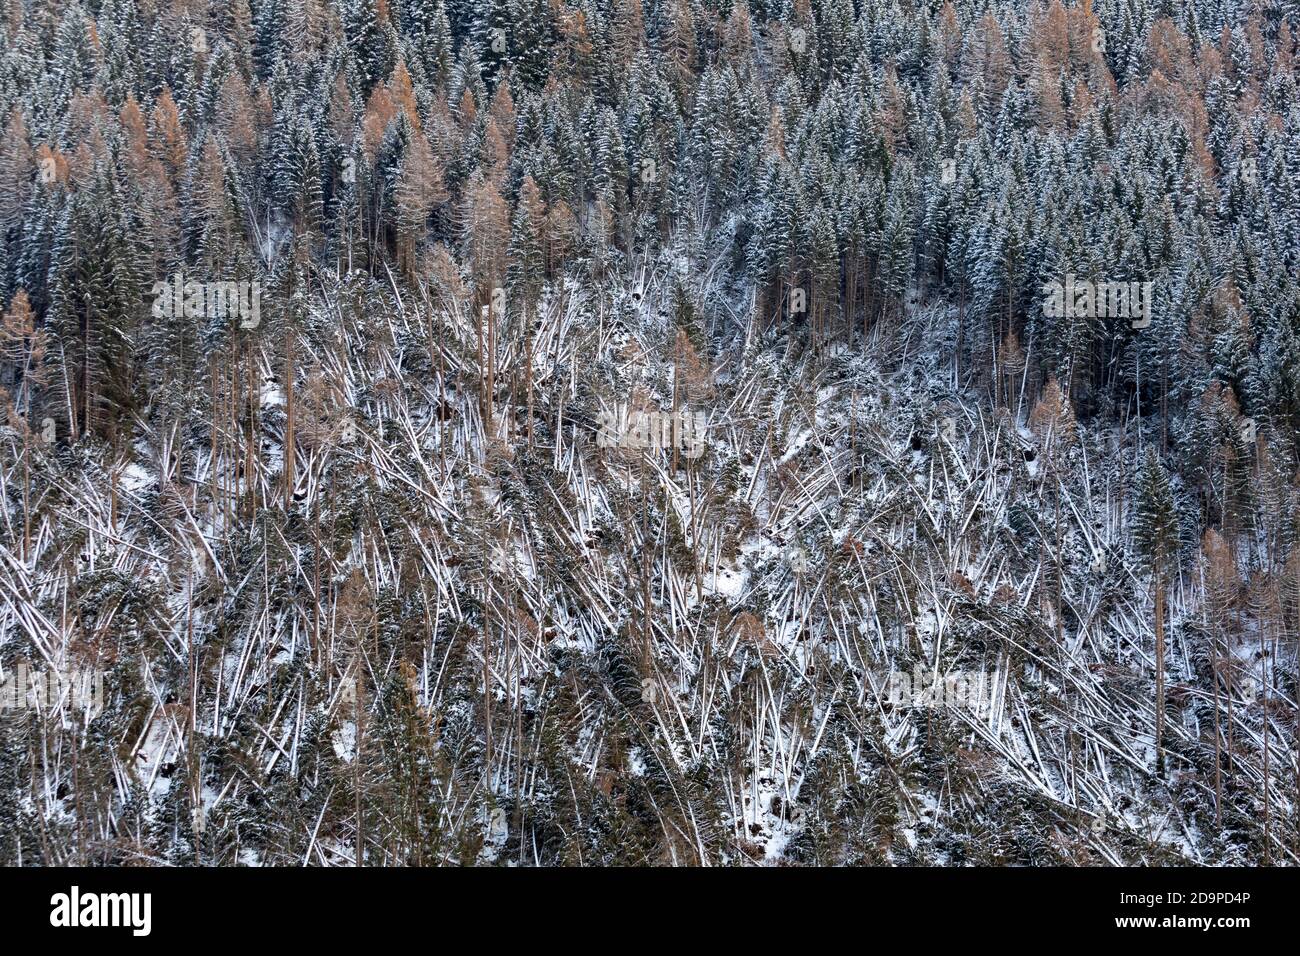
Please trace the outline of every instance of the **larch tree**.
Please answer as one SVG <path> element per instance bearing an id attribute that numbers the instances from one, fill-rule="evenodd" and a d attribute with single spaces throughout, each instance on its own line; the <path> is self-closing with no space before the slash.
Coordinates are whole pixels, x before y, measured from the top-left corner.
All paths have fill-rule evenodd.
<path id="1" fill-rule="evenodd" d="M 418 260 L 418 250 L 426 232 L 429 218 L 434 209 L 447 201 L 450 196 L 444 185 L 442 170 L 426 138 L 417 131 L 412 137 L 403 156 L 394 195 L 398 242 L 398 264 L 409 275 L 414 275 Z"/>

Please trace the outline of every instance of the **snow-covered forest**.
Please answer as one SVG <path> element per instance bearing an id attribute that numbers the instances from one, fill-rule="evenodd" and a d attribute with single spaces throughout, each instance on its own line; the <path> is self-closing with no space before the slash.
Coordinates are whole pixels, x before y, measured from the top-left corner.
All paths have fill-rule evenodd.
<path id="1" fill-rule="evenodd" d="M 0 31 L 0 863 L 12 865 L 1041 865 L 1300 864 L 1300 673 L 1300 1 L 1285 0 L 2 0 Z"/>

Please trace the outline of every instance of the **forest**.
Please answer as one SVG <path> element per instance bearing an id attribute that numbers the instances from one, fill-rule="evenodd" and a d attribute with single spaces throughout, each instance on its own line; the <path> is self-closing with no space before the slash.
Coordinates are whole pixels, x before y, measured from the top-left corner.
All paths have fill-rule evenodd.
<path id="1" fill-rule="evenodd" d="M 1296 866 L 1300 854 L 1300 0 L 0 0 L 0 864 L 11 866 Z"/>

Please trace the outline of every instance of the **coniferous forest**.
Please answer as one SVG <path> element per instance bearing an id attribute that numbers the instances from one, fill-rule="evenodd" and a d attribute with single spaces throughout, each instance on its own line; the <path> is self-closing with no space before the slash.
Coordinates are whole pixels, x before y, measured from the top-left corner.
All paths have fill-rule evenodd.
<path id="1" fill-rule="evenodd" d="M 3 0 L 0 24 L 0 862 L 9 865 L 1296 865 L 1300 860 L 1300 1 L 1273 0 Z"/>

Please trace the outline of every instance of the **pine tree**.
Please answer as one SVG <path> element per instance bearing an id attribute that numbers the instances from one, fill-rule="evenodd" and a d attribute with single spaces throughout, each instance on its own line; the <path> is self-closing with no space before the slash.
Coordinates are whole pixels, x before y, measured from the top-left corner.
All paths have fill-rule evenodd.
<path id="1" fill-rule="evenodd" d="M 510 243 L 507 252 L 507 281 L 512 293 L 520 297 L 526 309 L 535 305 L 546 275 L 546 213 L 538 187 L 531 176 L 525 176 L 512 224 Z"/>
<path id="2" fill-rule="evenodd" d="M 389 47 L 386 33 L 381 23 L 376 0 L 344 0 L 341 11 L 343 28 L 349 49 L 356 60 L 362 97 L 368 97 L 372 89 L 390 75 L 396 52 Z"/>
<path id="3" fill-rule="evenodd" d="M 89 190 L 75 194 L 61 226 L 55 252 L 56 270 L 52 284 L 49 323 L 59 344 L 58 350 L 80 400 L 73 406 L 79 433 L 98 432 L 101 437 L 114 437 L 118 423 L 135 408 L 137 397 L 132 386 L 134 372 L 133 339 L 142 293 L 137 251 L 129 240 L 118 185 L 108 176 L 100 176 Z"/>

